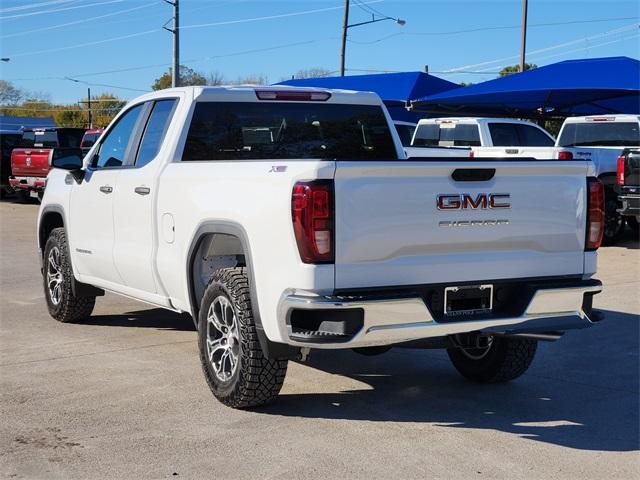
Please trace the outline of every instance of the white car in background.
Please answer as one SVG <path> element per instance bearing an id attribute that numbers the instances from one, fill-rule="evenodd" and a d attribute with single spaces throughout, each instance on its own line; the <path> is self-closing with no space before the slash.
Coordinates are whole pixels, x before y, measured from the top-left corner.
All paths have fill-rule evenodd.
<path id="1" fill-rule="evenodd" d="M 410 147 L 406 149 L 408 157 L 441 157 L 445 156 L 472 157 L 508 157 L 553 158 L 555 138 L 544 129 L 531 121 L 503 118 L 456 117 L 450 118 L 436 118 L 420 120 L 414 134 Z"/>

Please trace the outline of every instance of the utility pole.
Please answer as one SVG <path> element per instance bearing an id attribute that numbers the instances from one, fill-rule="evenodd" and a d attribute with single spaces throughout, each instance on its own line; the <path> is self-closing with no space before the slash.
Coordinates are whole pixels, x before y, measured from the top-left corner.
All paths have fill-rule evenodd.
<path id="1" fill-rule="evenodd" d="M 92 118 L 91 101 L 91 91 L 89 86 L 88 88 L 88 128 L 91 129 L 93 128 Z"/>
<path id="2" fill-rule="evenodd" d="M 523 0 L 522 19 L 521 41 L 520 56 L 520 62 L 519 69 L 522 73 L 525 69 L 525 63 L 526 41 L 527 20 L 528 0 Z"/>
<path id="3" fill-rule="evenodd" d="M 169 28 L 163 25 L 163 28 L 173 34 L 173 50 L 172 73 L 172 87 L 176 87 L 180 86 L 179 57 L 179 0 L 165 0 L 165 2 L 173 6 L 173 19 L 172 17 L 173 28 Z"/>
<path id="4" fill-rule="evenodd" d="M 345 58 L 347 35 L 348 26 L 349 10 L 349 6 L 350 2 L 349 0 L 345 0 L 345 5 L 343 21 L 342 40 L 341 44 L 340 71 L 340 75 L 343 76 L 345 75 Z"/>

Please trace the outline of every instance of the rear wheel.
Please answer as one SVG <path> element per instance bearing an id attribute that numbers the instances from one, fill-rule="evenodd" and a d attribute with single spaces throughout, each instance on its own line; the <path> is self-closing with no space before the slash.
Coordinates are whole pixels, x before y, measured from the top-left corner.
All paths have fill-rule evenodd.
<path id="1" fill-rule="evenodd" d="M 211 391 L 220 402 L 234 408 L 244 408 L 260 406 L 274 401 L 283 385 L 288 363 L 287 359 L 266 359 L 259 343 L 251 305 L 249 282 L 244 268 L 224 268 L 216 271 L 212 277 L 201 302 L 198 326 L 200 358 L 204 374 Z"/>
<path id="2" fill-rule="evenodd" d="M 93 310 L 96 296 L 85 296 L 81 297 L 74 294 L 72 286 L 73 273 L 67 245 L 66 234 L 64 228 L 57 228 L 52 230 L 45 246 L 43 261 L 43 279 L 45 296 L 49 313 L 56 320 L 66 323 L 77 322 L 89 317 Z"/>
<path id="3" fill-rule="evenodd" d="M 446 350 L 455 368 L 465 377 L 476 382 L 487 383 L 498 383 L 510 381 L 522 375 L 529 367 L 535 355 L 537 347 L 537 341 L 523 338 L 511 338 L 490 336 L 482 346 L 471 346 L 452 348 Z"/>
<path id="4" fill-rule="evenodd" d="M 17 189 L 16 192 L 16 197 L 19 202 L 24 203 L 28 203 L 30 199 L 30 196 L 28 191 L 23 189 Z"/>
<path id="5" fill-rule="evenodd" d="M 625 223 L 625 219 L 617 210 L 619 207 L 619 203 L 613 192 L 605 194 L 605 222 L 603 238 L 603 245 L 614 245 L 621 237 L 624 231 Z"/>

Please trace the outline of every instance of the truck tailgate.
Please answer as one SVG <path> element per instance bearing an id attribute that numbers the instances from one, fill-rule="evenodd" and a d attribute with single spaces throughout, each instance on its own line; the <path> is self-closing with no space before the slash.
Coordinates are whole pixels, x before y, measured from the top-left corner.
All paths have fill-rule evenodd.
<path id="1" fill-rule="evenodd" d="M 586 179 L 589 163 L 579 161 L 502 161 L 490 160 L 462 161 L 449 160 L 423 161 L 339 162 L 335 175 L 336 229 L 335 285 L 338 289 L 443 283 L 582 274 L 583 268 L 586 209 Z M 454 170 L 466 175 L 470 169 L 485 169 L 481 176 L 495 168 L 495 173 L 490 180 L 457 181 L 452 178 Z M 467 208 L 438 208 L 437 195 L 446 195 L 440 206 L 456 207 L 456 197 L 462 206 L 466 197 Z M 509 204 L 511 208 L 490 208 L 491 194 L 510 195 L 495 198 L 494 206 Z"/>
<path id="2" fill-rule="evenodd" d="M 46 177 L 49 170 L 49 160 L 51 149 L 46 149 L 28 148 L 26 149 L 15 149 L 12 151 L 11 164 L 12 175 L 22 177 Z"/>

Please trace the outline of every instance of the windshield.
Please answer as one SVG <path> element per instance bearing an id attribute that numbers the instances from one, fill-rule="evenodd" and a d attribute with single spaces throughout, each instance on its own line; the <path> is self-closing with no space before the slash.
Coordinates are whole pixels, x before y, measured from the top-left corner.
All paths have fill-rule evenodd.
<path id="1" fill-rule="evenodd" d="M 558 141 L 558 145 L 562 147 L 615 146 L 640 146 L 640 134 L 638 122 L 590 122 L 586 123 L 566 123 Z"/>
<path id="2" fill-rule="evenodd" d="M 397 154 L 387 120 L 381 106 L 335 104 L 240 102 L 201 102 L 196 105 L 182 157 L 182 161 L 209 160 L 293 159 L 345 159 L 354 160 L 377 159 L 397 159 Z"/>

